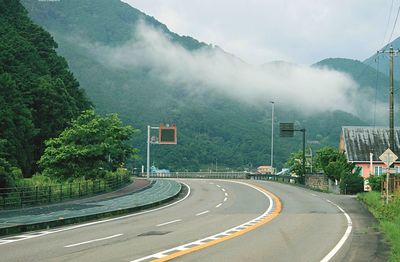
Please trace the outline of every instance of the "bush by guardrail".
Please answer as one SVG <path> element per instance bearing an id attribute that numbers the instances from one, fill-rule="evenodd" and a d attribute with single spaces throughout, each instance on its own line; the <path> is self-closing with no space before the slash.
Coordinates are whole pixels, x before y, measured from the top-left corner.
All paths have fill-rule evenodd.
<path id="1" fill-rule="evenodd" d="M 81 182 L 65 183 L 56 184 L 45 186 L 23 187 L 25 186 L 10 188 L 0 188 L 0 209 L 8 209 L 28 207 L 32 206 L 55 203 L 78 198 L 85 197 L 118 189 L 130 182 L 130 175 L 116 175 L 118 176 L 109 177 L 103 180 L 86 180 Z"/>

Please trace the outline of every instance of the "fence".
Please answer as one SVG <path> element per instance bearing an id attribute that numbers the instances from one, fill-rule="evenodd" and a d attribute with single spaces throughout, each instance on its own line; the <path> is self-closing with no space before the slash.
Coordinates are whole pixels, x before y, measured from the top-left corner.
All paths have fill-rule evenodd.
<path id="1" fill-rule="evenodd" d="M 388 189 L 389 193 L 389 196 L 394 194 L 400 192 L 400 177 L 396 176 L 393 176 L 389 177 L 389 185 Z M 381 193 L 382 195 L 386 195 L 387 182 L 386 178 L 385 178 L 381 180 Z"/>
<path id="2" fill-rule="evenodd" d="M 154 173 L 150 174 L 150 178 L 198 178 L 217 179 L 244 179 L 248 178 L 246 172 L 170 172 L 168 173 Z M 144 177 L 146 177 L 146 173 L 144 173 L 140 174 Z"/>
<path id="3" fill-rule="evenodd" d="M 122 175 L 103 180 L 89 180 L 81 182 L 57 184 L 46 186 L 25 187 L 5 188 L 0 188 L 0 209 L 5 209 L 29 207 L 31 206 L 61 202 L 66 200 L 80 198 L 80 197 L 93 195 L 110 191 L 120 188 L 130 182 L 130 175 Z"/>

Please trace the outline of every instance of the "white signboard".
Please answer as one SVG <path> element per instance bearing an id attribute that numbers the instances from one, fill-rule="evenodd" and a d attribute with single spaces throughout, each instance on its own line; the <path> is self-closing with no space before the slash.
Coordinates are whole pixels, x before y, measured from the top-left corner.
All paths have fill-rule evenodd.
<path id="1" fill-rule="evenodd" d="M 385 163 L 388 167 L 392 165 L 398 158 L 389 148 L 380 156 L 379 155 L 379 159 Z"/>

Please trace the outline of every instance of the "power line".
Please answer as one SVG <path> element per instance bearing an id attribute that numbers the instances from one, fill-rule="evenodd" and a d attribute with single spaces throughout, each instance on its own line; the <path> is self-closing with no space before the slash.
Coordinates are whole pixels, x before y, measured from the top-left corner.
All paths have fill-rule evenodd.
<path id="1" fill-rule="evenodd" d="M 376 74 L 376 78 L 375 93 L 374 106 L 373 123 L 374 128 L 376 125 L 376 118 L 377 102 L 377 92 L 378 88 L 379 72 L 379 56 L 377 56 L 377 61 Z"/>
<path id="2" fill-rule="evenodd" d="M 394 4 L 394 0 L 392 0 L 391 3 L 389 14 L 389 15 L 386 27 L 384 36 L 383 41 L 381 45 L 382 47 L 385 43 L 386 38 L 388 31 L 389 27 L 391 18 L 392 16 L 392 12 Z"/>
<path id="3" fill-rule="evenodd" d="M 400 5 L 397 11 L 396 17 L 394 23 L 390 37 L 388 42 L 390 42 L 393 36 L 393 34 L 395 30 L 397 24 L 398 16 L 399 18 L 400 9 Z"/>

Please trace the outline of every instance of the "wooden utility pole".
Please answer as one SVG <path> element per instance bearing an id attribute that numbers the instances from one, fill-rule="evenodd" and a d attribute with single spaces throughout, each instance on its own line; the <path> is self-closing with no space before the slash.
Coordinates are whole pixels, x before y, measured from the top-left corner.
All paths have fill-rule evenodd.
<path id="1" fill-rule="evenodd" d="M 390 81 L 389 90 L 389 147 L 393 152 L 394 150 L 394 145 L 395 141 L 394 136 L 394 72 L 394 58 L 399 52 L 398 48 L 395 50 L 391 45 L 389 49 L 390 50 L 386 50 L 378 51 L 378 53 L 388 53 L 389 55 L 390 60 L 389 65 L 389 83 Z"/>

